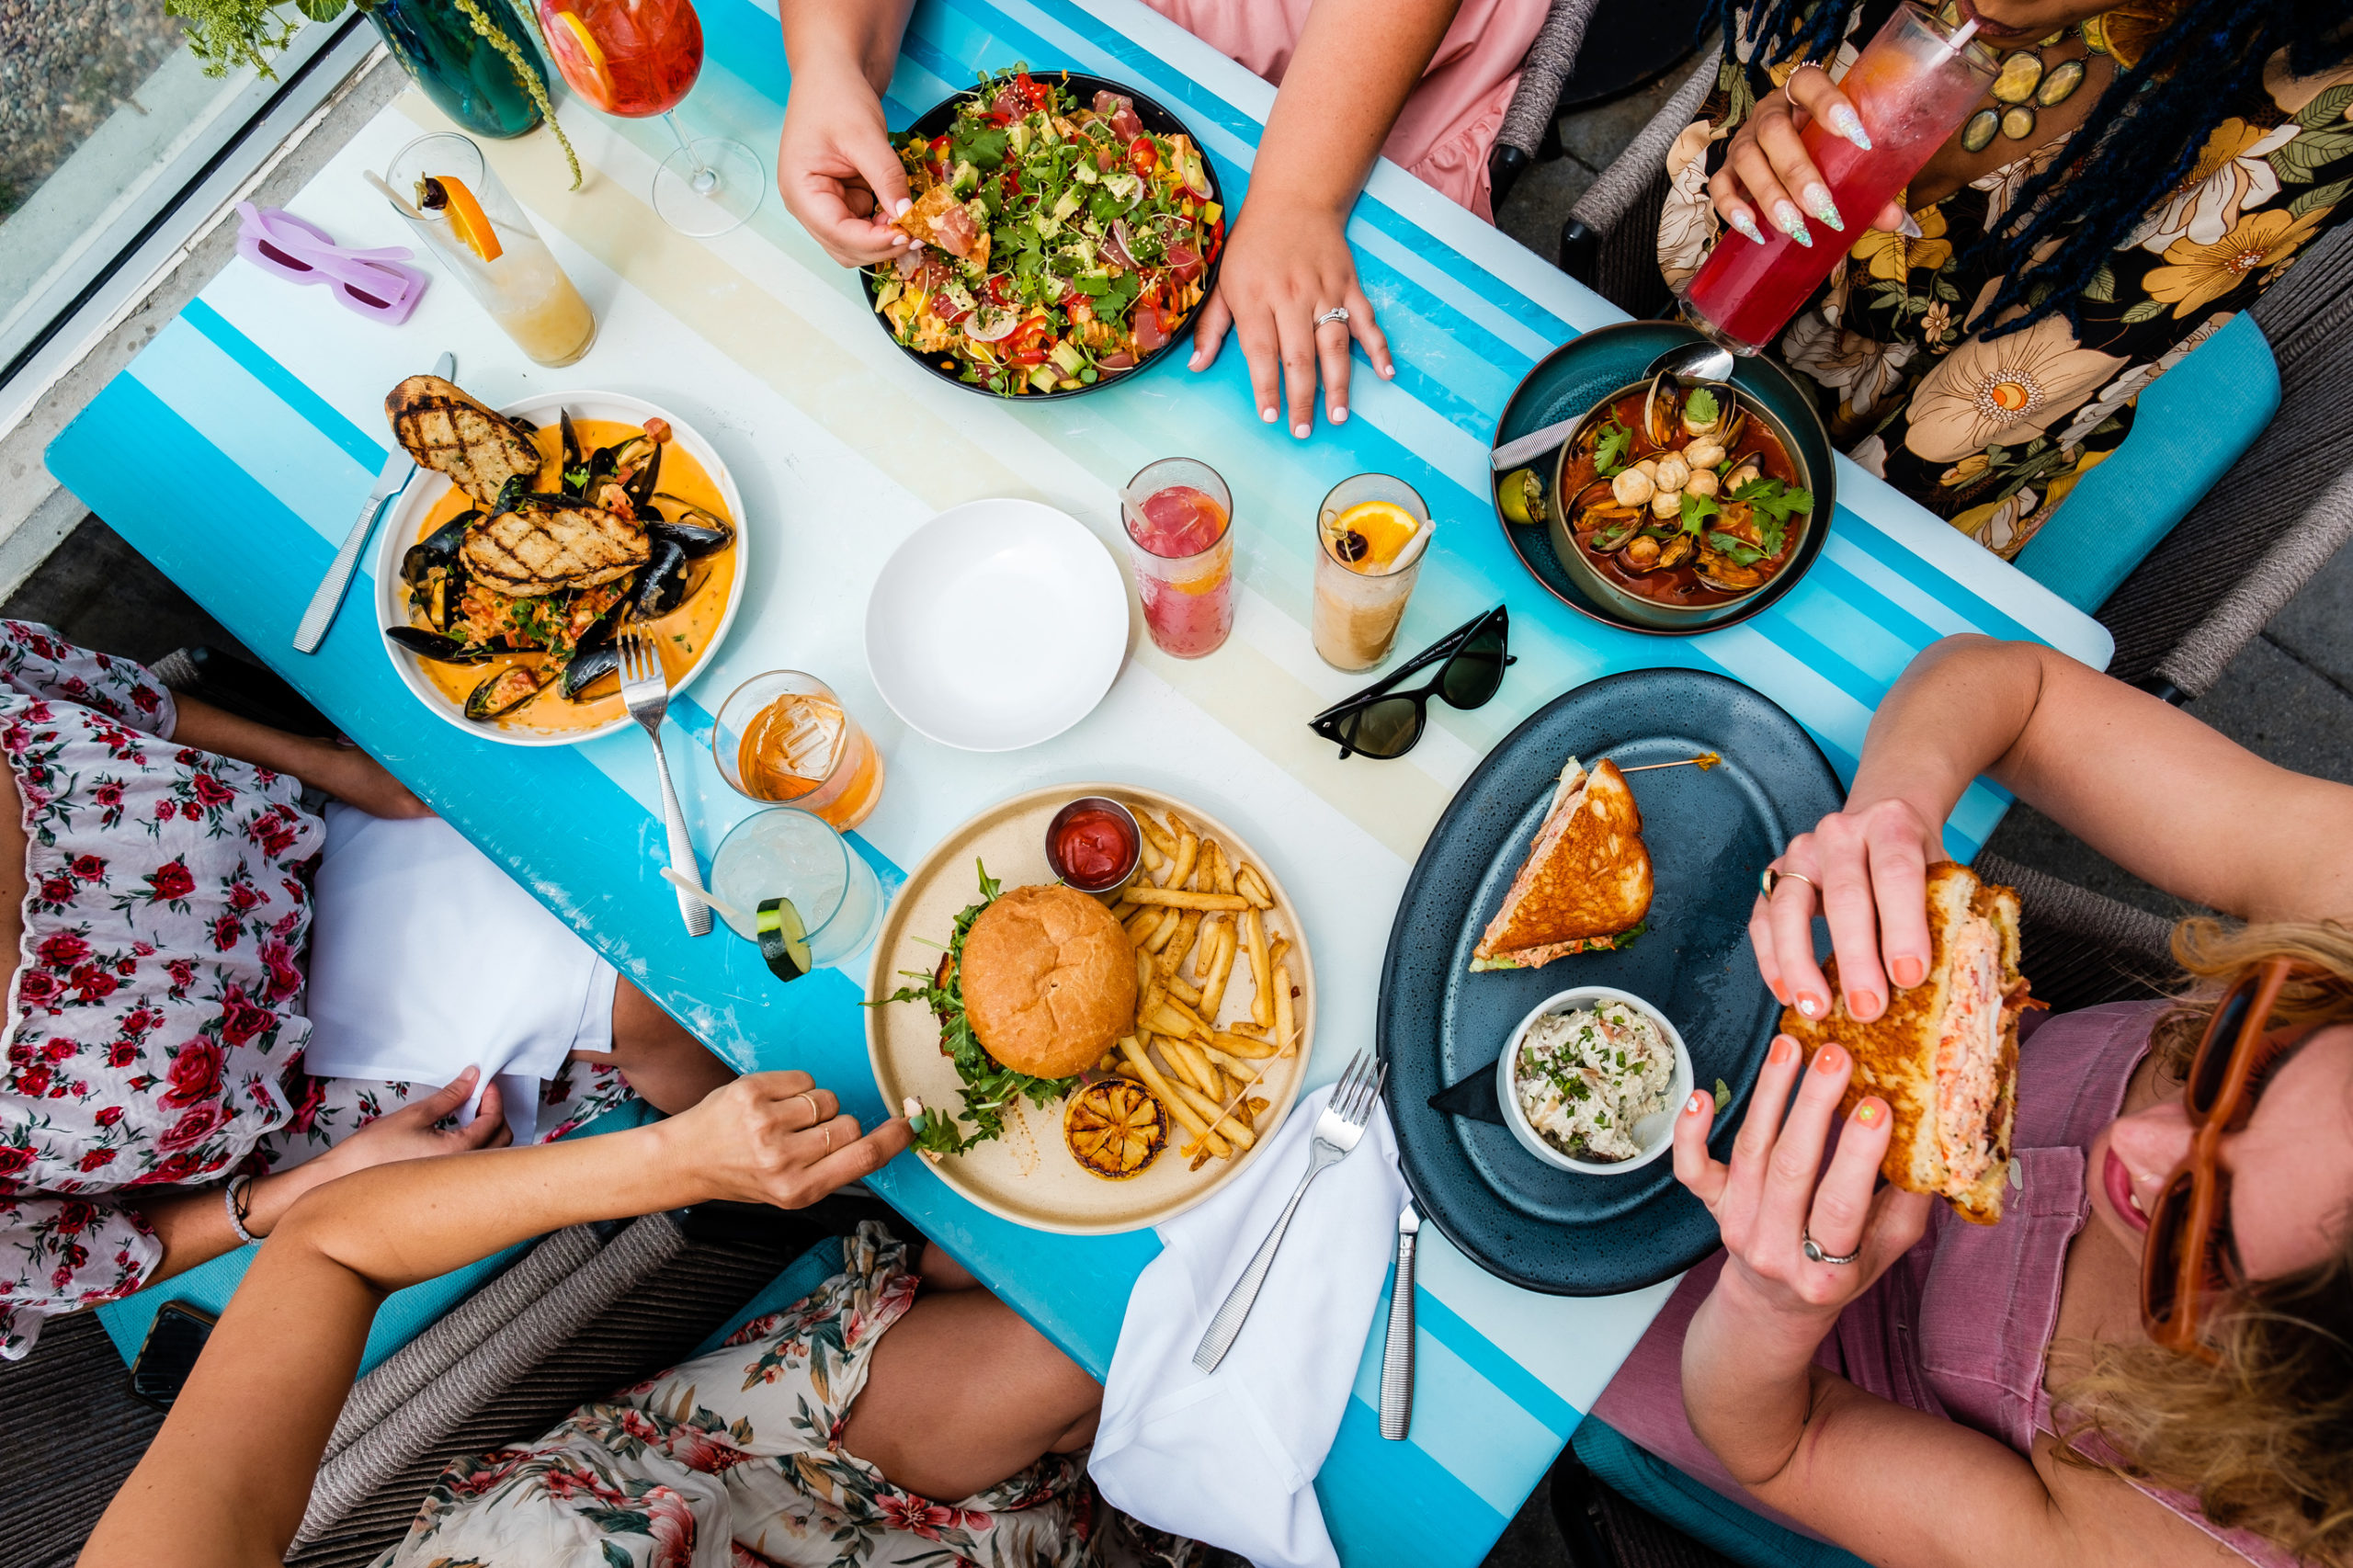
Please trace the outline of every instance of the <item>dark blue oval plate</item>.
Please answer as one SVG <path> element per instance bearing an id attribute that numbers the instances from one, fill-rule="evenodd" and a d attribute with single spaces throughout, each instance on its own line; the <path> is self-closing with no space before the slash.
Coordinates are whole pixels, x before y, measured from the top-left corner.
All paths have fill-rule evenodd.
<path id="1" fill-rule="evenodd" d="M 1762 868 L 1795 835 L 1842 805 L 1845 793 L 1831 766 L 1803 729 L 1771 699 L 1715 673 L 1663 668 L 1614 675 L 1571 691 L 1534 714 L 1495 750 L 1459 791 L 1431 835 L 1408 882 L 1388 946 L 1377 1017 L 1379 1051 L 1389 1065 L 1386 1094 L 1404 1174 L 1424 1215 L 1463 1252 L 1514 1285 L 1554 1294 L 1605 1295 L 1637 1289 L 1685 1270 L 1718 1244 L 1713 1219 L 1675 1179 L 1667 1156 L 1619 1177 L 1552 1169 L 1525 1151 L 1501 1123 L 1432 1107 L 1435 1095 L 1458 1107 L 1475 1102 L 1512 1028 L 1542 999 L 1578 984 L 1605 984 L 1629 991 L 1663 1010 L 1685 1039 L 1702 1090 L 1723 1079 L 1733 1095 L 1712 1140 L 1723 1158 L 1780 1012 L 1759 977 L 1745 927 Z M 1544 816 L 1564 760 L 1611 758 L 1622 768 L 1687 759 L 1711 750 L 1724 758 L 1715 768 L 1677 767 L 1631 775 L 1655 881 L 1648 931 L 1623 951 L 1568 956 L 1536 971 L 1469 973 L 1472 949 L 1502 902 Z"/>

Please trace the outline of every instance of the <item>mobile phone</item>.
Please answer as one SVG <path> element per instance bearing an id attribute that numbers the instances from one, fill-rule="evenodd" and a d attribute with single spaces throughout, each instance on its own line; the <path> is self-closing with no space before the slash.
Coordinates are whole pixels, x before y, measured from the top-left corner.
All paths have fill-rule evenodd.
<path id="1" fill-rule="evenodd" d="M 184 1387 L 217 1320 L 214 1316 L 176 1301 L 159 1308 L 144 1342 L 131 1369 L 131 1389 L 134 1397 L 158 1409 L 167 1411 Z"/>

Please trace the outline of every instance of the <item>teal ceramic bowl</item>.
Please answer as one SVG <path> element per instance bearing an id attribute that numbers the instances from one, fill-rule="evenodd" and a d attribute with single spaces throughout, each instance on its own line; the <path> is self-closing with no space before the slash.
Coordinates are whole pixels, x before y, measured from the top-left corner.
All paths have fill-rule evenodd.
<path id="1" fill-rule="evenodd" d="M 1748 594 L 1701 608 L 1671 607 L 1625 591 L 1600 575 L 1567 539 L 1557 484 L 1560 459 L 1548 456 L 1536 465 L 1545 485 L 1544 508 L 1523 523 L 1506 514 L 1499 491 L 1506 475 L 1493 475 L 1499 525 L 1522 564 L 1553 596 L 1577 612 L 1623 630 L 1656 635 L 1690 635 L 1737 623 L 1761 612 L 1797 584 L 1821 553 L 1835 506 L 1835 456 L 1812 399 L 1777 364 L 1756 356 L 1736 360 L 1732 382 L 1755 413 L 1762 413 L 1783 441 L 1802 481 L 1816 500 L 1790 561 L 1770 581 Z M 1662 353 L 1705 339 L 1681 324 L 1646 321 L 1617 324 L 1587 332 L 1557 348 L 1533 368 L 1507 403 L 1493 442 L 1497 446 L 1559 421 L 1580 418 L 1608 398 L 1645 379 L 1644 371 Z"/>

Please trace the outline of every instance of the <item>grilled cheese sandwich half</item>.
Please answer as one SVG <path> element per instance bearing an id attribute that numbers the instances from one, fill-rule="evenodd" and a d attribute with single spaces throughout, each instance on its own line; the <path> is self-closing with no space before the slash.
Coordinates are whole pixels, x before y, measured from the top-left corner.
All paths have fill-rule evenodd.
<path id="1" fill-rule="evenodd" d="M 1610 949 L 1639 933 L 1654 897 L 1653 869 L 1642 835 L 1642 818 L 1625 776 L 1607 758 L 1589 772 L 1573 756 L 1561 775 L 1551 810 L 1501 906 L 1474 949 L 1472 971 L 1540 967 L 1554 959 L 1579 951 Z"/>

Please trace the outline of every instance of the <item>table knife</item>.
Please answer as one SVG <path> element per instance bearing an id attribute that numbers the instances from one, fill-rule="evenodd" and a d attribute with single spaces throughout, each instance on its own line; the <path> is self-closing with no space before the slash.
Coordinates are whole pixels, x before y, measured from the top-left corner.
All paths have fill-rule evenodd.
<path id="1" fill-rule="evenodd" d="M 313 596 L 293 636 L 293 645 L 297 652 L 314 653 L 322 644 L 346 597 L 360 556 L 387 502 L 401 492 L 417 469 L 415 461 L 404 449 L 396 449 L 383 467 L 337 553 Z M 446 381 L 454 376 L 454 355 L 445 351 L 436 363 L 433 373 Z"/>
<path id="2" fill-rule="evenodd" d="M 1395 1262 L 1381 1383 L 1380 1415 L 1381 1436 L 1388 1440 L 1404 1440 L 1409 1436 L 1414 1399 L 1415 1253 L 1419 1219 L 1415 1205 L 1409 1199 L 1398 1218 Z"/>
<path id="3" fill-rule="evenodd" d="M 1585 415 L 1581 415 L 1545 426 L 1497 447 L 1490 453 L 1493 472 L 1505 473 L 1528 464 L 1564 444 Z"/>

